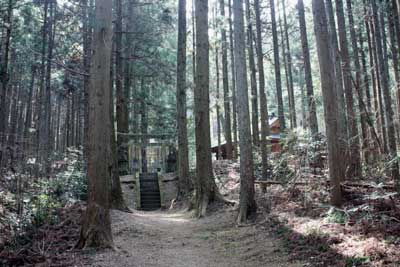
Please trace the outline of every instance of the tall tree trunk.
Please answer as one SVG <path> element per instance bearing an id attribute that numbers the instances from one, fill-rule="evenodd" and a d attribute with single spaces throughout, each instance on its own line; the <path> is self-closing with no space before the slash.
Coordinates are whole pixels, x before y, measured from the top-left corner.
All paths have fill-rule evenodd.
<path id="1" fill-rule="evenodd" d="M 359 42 L 361 61 L 362 68 L 363 84 L 359 90 L 365 90 L 366 96 L 366 101 L 363 103 L 361 103 L 363 107 L 363 111 L 366 115 L 366 122 L 368 125 L 367 142 L 366 146 L 368 151 L 365 151 L 365 159 L 367 164 L 371 163 L 373 158 L 372 153 L 374 145 L 374 142 L 377 142 L 377 145 L 379 145 L 379 138 L 374 139 L 376 134 L 371 115 L 371 103 L 370 86 L 370 82 L 368 73 L 368 69 L 365 52 L 364 51 L 364 42 L 362 34 L 362 27 L 360 27 L 359 34 Z"/>
<path id="2" fill-rule="evenodd" d="M 312 73 L 310 59 L 310 54 L 307 35 L 307 31 L 305 17 L 305 12 L 304 7 L 303 0 L 298 0 L 297 8 L 298 8 L 299 19 L 301 38 L 304 68 L 304 72 L 307 90 L 307 99 L 308 109 L 307 120 L 312 136 L 315 136 L 318 132 L 318 123 L 316 113 L 316 107 L 314 93 L 312 77 Z"/>
<path id="3" fill-rule="evenodd" d="M 196 38 L 195 19 L 195 0 L 192 0 L 192 22 L 192 73 L 193 85 L 195 84 L 196 68 Z"/>
<path id="4" fill-rule="evenodd" d="M 4 44 L 2 44 L 1 48 L 5 48 L 1 51 L 0 64 L 0 166 L 1 166 L 3 158 L 4 153 L 3 152 L 2 146 L 5 145 L 6 137 L 6 105 L 7 91 L 9 79 L 8 69 L 9 61 L 9 55 L 10 45 L 12 26 L 11 21 L 12 23 L 13 7 L 13 0 L 8 0 L 6 20 L 5 18 L 6 31 L 4 39 Z"/>
<path id="5" fill-rule="evenodd" d="M 284 71 L 284 74 L 286 86 L 288 97 L 289 110 L 290 128 L 293 129 L 293 124 L 292 111 L 292 98 L 290 88 L 287 61 L 286 53 L 286 49 L 284 33 L 282 25 L 282 21 L 279 7 L 279 3 L 278 5 L 278 10 L 277 8 L 278 18 L 278 24 L 280 36 L 280 45 L 282 49 L 282 55 Z"/>
<path id="6" fill-rule="evenodd" d="M 179 194 L 184 195 L 188 193 L 190 188 L 189 171 L 189 155 L 187 131 L 187 116 L 186 93 L 187 86 L 186 81 L 186 47 L 187 43 L 186 30 L 186 0 L 179 0 L 178 9 L 178 37 L 177 44 L 178 48 L 177 53 L 177 90 L 176 94 L 177 122 L 178 150 L 178 167 L 179 189 Z"/>
<path id="7" fill-rule="evenodd" d="M 23 148 L 24 140 L 24 125 L 27 103 L 27 96 L 26 92 L 21 92 L 21 94 L 18 107 L 18 115 L 17 130 L 18 146 L 21 150 Z M 21 158 L 22 160 L 21 156 L 18 156 L 20 160 Z"/>
<path id="8" fill-rule="evenodd" d="M 386 14 L 385 9 L 385 5 L 384 0 L 380 0 L 380 5 L 382 10 L 378 10 L 379 18 L 379 26 L 381 29 L 382 48 L 383 50 L 383 59 L 385 74 L 387 76 L 387 80 L 389 88 L 389 94 L 391 100 L 391 95 L 389 67 L 389 60 L 387 42 L 388 44 L 386 29 L 387 29 L 386 20 Z M 385 127 L 389 132 L 387 121 L 386 110 L 385 109 L 383 114 L 384 114 L 385 118 L 384 119 L 386 124 Z M 389 154 L 390 147 L 389 134 L 387 131 L 387 137 L 388 143 L 387 141 L 388 152 Z M 383 103 L 382 105 L 384 109 L 386 108 L 386 103 L 384 99 L 384 94 L 385 94 L 382 90 Z M 395 123 L 395 121 L 393 118 L 393 123 Z"/>
<path id="9" fill-rule="evenodd" d="M 329 35 L 328 24 L 326 16 L 326 11 L 324 2 L 320 0 L 312 0 L 312 5 L 314 21 L 314 26 L 320 69 L 321 83 L 323 98 L 327 140 L 328 150 L 328 159 L 329 173 L 331 184 L 331 204 L 335 206 L 340 206 L 342 203 L 342 199 L 340 181 L 345 174 L 343 168 L 341 168 L 340 163 L 342 155 L 339 144 L 338 135 L 340 130 L 338 126 L 339 122 L 338 118 L 339 114 L 339 106 L 337 102 L 337 92 L 335 84 L 335 77 L 334 52 L 332 46 L 331 39 Z"/>
<path id="10" fill-rule="evenodd" d="M 49 30 L 48 28 L 49 22 L 48 13 L 48 9 L 49 5 L 48 0 L 44 0 L 44 11 L 42 31 L 42 37 L 41 60 L 40 72 L 39 99 L 39 103 L 37 123 L 38 126 L 37 137 L 38 158 L 40 162 L 45 163 L 46 166 L 48 164 L 43 161 L 47 160 L 44 154 L 45 147 L 46 143 L 46 135 L 45 131 L 46 123 L 45 105 L 46 93 L 45 81 L 46 73 L 46 47 L 48 42 L 47 38 Z"/>
<path id="11" fill-rule="evenodd" d="M 362 75 L 366 97 L 366 108 L 368 112 L 367 117 L 368 120 L 370 120 L 370 114 L 369 114 L 371 110 L 371 100 L 370 85 L 370 81 L 368 73 L 368 68 L 366 56 L 364 48 L 364 45 L 363 28 L 361 23 L 358 33 L 360 51 Z"/>
<path id="12" fill-rule="evenodd" d="M 392 3 L 390 4 L 392 5 L 388 4 L 388 8 L 390 5 L 390 12 L 388 13 L 392 14 L 393 18 L 393 20 L 396 38 L 397 40 L 397 47 L 400 48 L 400 13 L 397 12 L 397 10 L 400 10 L 400 7 L 398 6 L 399 0 L 397 3 L 396 0 L 389 0 L 387 1 Z"/>
<path id="13" fill-rule="evenodd" d="M 377 6 L 375 0 L 371 0 L 372 8 L 375 24 L 375 40 L 377 51 L 379 71 L 380 72 L 383 97 L 385 108 L 385 128 L 387 128 L 388 139 L 387 146 L 391 163 L 390 166 L 391 175 L 395 182 L 397 191 L 400 191 L 400 181 L 399 166 L 397 158 L 396 160 L 397 154 L 395 134 L 395 130 L 392 105 L 390 92 L 388 72 L 387 65 L 386 63 L 388 59 L 384 48 L 382 44 L 382 39 L 385 43 L 384 22 L 384 18 L 382 13 L 381 16 L 381 24 L 383 32 L 380 30 L 378 20 L 378 11 Z"/>
<path id="14" fill-rule="evenodd" d="M 374 106 L 374 108 L 370 103 L 370 110 L 374 115 L 377 126 L 377 129 L 380 136 L 382 136 L 382 128 L 379 123 L 380 119 L 379 115 L 380 113 L 378 95 L 380 84 L 379 77 L 379 71 L 377 70 L 376 55 L 376 47 L 372 37 L 373 33 L 373 25 L 371 20 L 371 16 L 366 0 L 363 0 L 363 7 L 364 5 L 363 11 L 365 19 L 364 20 L 366 30 L 368 46 L 369 55 L 369 59 L 370 75 L 371 75 Z M 378 146 L 380 152 L 383 153 L 383 148 L 379 145 L 380 141 L 378 138 L 375 144 L 375 148 Z"/>
<path id="15" fill-rule="evenodd" d="M 60 134 L 61 116 L 61 107 L 62 103 L 61 99 L 62 97 L 59 93 L 57 96 L 57 115 L 56 132 L 56 150 L 59 152 L 61 152 L 61 138 Z"/>
<path id="16" fill-rule="evenodd" d="M 254 57 L 253 36 L 253 28 L 251 14 L 251 8 L 249 0 L 245 0 L 246 9 L 247 31 L 247 45 L 249 62 L 250 74 L 251 98 L 252 110 L 251 114 L 252 136 L 253 144 L 258 147 L 259 143 L 259 128 L 258 124 L 259 120 L 258 109 L 258 103 L 256 73 L 256 69 Z"/>
<path id="17" fill-rule="evenodd" d="M 268 172 L 268 142 L 267 138 L 269 137 L 269 119 L 267 101 L 265 89 L 265 81 L 263 59 L 262 38 L 261 27 L 260 0 L 254 0 L 254 5 L 256 21 L 256 39 L 257 63 L 259 72 L 259 86 L 260 104 L 261 126 L 261 138 L 260 143 L 261 147 L 262 169 L 262 178 L 267 180 Z M 264 191 L 267 188 L 263 188 Z"/>
<path id="18" fill-rule="evenodd" d="M 227 40 L 225 24 L 225 9 L 224 0 L 219 0 L 220 9 L 220 13 L 224 23 L 222 24 L 221 31 L 221 35 L 222 65 L 223 86 L 224 106 L 224 116 L 225 114 L 224 126 L 226 145 L 225 149 L 226 151 L 226 159 L 232 159 L 233 157 L 232 134 L 231 127 L 232 129 L 231 122 L 230 95 L 229 94 L 228 71 L 227 44 Z"/>
<path id="19" fill-rule="evenodd" d="M 89 190 L 88 205 L 81 230 L 80 237 L 77 247 L 81 248 L 92 247 L 113 247 L 113 242 L 111 230 L 111 221 L 109 212 L 110 174 L 110 155 L 111 151 L 110 146 L 111 125 L 110 116 L 110 62 L 112 42 L 112 1 L 106 0 L 96 0 L 95 19 L 93 41 L 93 56 L 91 60 L 90 75 L 89 106 L 88 149 L 88 160 L 87 169 L 90 187 Z"/>
<path id="20" fill-rule="evenodd" d="M 194 96 L 195 129 L 196 151 L 196 171 L 195 194 L 195 203 L 196 215 L 200 217 L 205 215 L 209 202 L 213 200 L 218 192 L 215 183 L 212 170 L 210 129 L 209 108 L 209 48 L 208 25 L 208 0 L 195 0 L 196 19 L 196 74 Z"/>
<path id="21" fill-rule="evenodd" d="M 131 94 L 131 98 L 133 102 L 132 105 L 132 116 L 131 114 L 132 122 L 132 132 L 135 133 L 139 133 L 139 127 L 140 107 L 140 101 L 139 94 L 140 96 L 139 86 L 141 82 L 141 79 L 137 78 L 135 78 L 133 82 L 133 84 Z"/>
<path id="22" fill-rule="evenodd" d="M 216 99 L 215 108 L 216 112 L 217 130 L 217 160 L 223 159 L 222 158 L 221 136 L 221 126 L 220 105 L 220 78 L 219 57 L 219 47 L 217 42 L 216 41 L 214 45 L 215 47 L 215 62 L 216 84 Z M 217 14 L 217 8 L 215 8 L 213 14 L 213 24 L 214 30 L 217 36 L 217 32 L 218 33 L 216 20 Z"/>
<path id="23" fill-rule="evenodd" d="M 18 77 L 15 77 L 16 81 L 12 87 L 12 93 L 10 111 L 10 120 L 9 129 L 8 136 L 9 134 L 8 140 L 8 144 L 11 148 L 12 147 L 14 146 L 16 141 L 17 141 L 16 136 L 17 128 L 18 104 L 20 100 L 21 96 L 20 75 L 15 74 Z"/>
<path id="24" fill-rule="evenodd" d="M 397 11 L 399 18 L 400 16 L 400 0 L 396 0 L 397 7 Z M 400 24 L 400 21 L 399 22 Z"/>
<path id="25" fill-rule="evenodd" d="M 376 82 L 374 70 L 373 51 L 372 45 L 371 42 L 371 35 L 369 18 L 369 14 L 367 10 L 367 5 L 366 0 L 363 0 L 363 7 L 364 23 L 367 40 L 369 61 L 369 66 L 372 84 L 372 90 L 374 91 L 376 87 Z M 371 98 L 369 98 L 371 102 L 368 102 L 368 107 L 370 112 L 372 111 L 372 107 Z M 370 95 L 369 90 L 368 88 L 367 97 Z M 366 71 L 365 76 L 366 74 L 368 79 L 368 74 Z M 362 31 L 360 28 L 360 33 L 362 33 Z M 362 41 L 362 39 L 360 36 L 360 41 Z"/>
<path id="26" fill-rule="evenodd" d="M 369 151 L 368 144 L 367 114 L 363 108 L 364 98 L 364 90 L 362 89 L 361 72 L 361 66 L 359 58 L 359 51 L 356 32 L 354 22 L 353 15 L 353 11 L 352 7 L 351 0 L 346 0 L 347 11 L 350 31 L 352 49 L 353 55 L 353 59 L 355 70 L 355 81 L 352 81 L 359 99 L 358 102 L 362 135 L 362 154 L 365 160 L 369 158 L 368 151 Z"/>
<path id="27" fill-rule="evenodd" d="M 82 131 L 82 113 L 83 105 L 82 100 L 83 90 L 79 89 L 76 95 L 76 101 L 78 106 L 76 110 L 76 122 L 75 129 L 76 141 L 75 146 L 79 148 L 82 144 L 82 135 L 81 137 Z"/>
<path id="28" fill-rule="evenodd" d="M 82 4 L 83 8 L 82 24 L 83 26 L 83 66 L 85 73 L 90 73 L 90 64 L 92 53 L 91 45 L 92 43 L 92 31 L 91 22 L 93 3 L 94 0 L 83 0 Z M 89 112 L 88 107 L 89 107 L 88 103 L 89 99 L 88 100 L 89 94 L 89 85 L 90 79 L 89 75 L 85 75 L 83 82 L 83 99 L 84 113 L 83 118 L 84 116 L 83 137 L 83 152 L 86 163 L 87 161 L 87 155 L 88 155 L 86 150 L 88 146 L 88 129 L 89 121 L 88 114 Z M 87 167 L 85 164 L 85 168 L 87 172 Z"/>
<path id="29" fill-rule="evenodd" d="M 31 70 L 31 76 L 28 95 L 26 113 L 25 117 L 24 136 L 25 141 L 24 146 L 24 147 L 28 152 L 29 153 L 31 148 L 30 143 L 31 142 L 30 137 L 30 130 L 32 126 L 32 108 L 33 94 L 35 82 L 36 70 L 36 65 L 32 63 Z"/>
<path id="30" fill-rule="evenodd" d="M 305 81 L 301 76 L 301 69 L 299 69 L 297 74 L 300 78 L 299 87 L 300 87 L 301 101 L 301 111 L 302 117 L 301 124 L 300 126 L 305 130 L 309 127 L 307 121 L 308 123 L 307 107 L 306 109 L 307 104 L 307 100 L 305 88 Z"/>
<path id="31" fill-rule="evenodd" d="M 51 123 L 52 117 L 51 118 L 52 111 L 51 97 L 52 81 L 51 83 L 52 77 L 52 68 L 53 54 L 55 39 L 56 30 L 57 6 L 56 2 L 50 3 L 49 26 L 49 30 L 48 53 L 47 57 L 46 92 L 45 108 L 46 116 L 46 137 L 47 141 L 46 148 L 46 156 L 50 156 L 52 150 L 54 149 L 52 139 Z M 46 166 L 49 168 L 51 166 Z"/>
<path id="32" fill-rule="evenodd" d="M 217 130 L 217 148 L 218 146 L 217 160 L 223 159 L 222 158 L 221 137 L 221 125 L 220 106 L 219 107 L 220 99 L 220 84 L 219 65 L 219 51 L 217 46 L 216 46 L 215 50 L 215 54 L 216 74 L 216 110 Z"/>
<path id="33" fill-rule="evenodd" d="M 335 69 L 335 89 L 337 93 L 338 101 L 338 109 L 339 113 L 338 115 L 339 125 L 338 123 L 339 130 L 339 134 L 338 136 L 342 158 L 344 157 L 344 160 L 342 160 L 340 166 L 342 169 L 343 173 L 345 173 L 348 165 L 347 157 L 349 157 L 348 148 L 348 123 L 346 115 L 346 107 L 345 103 L 343 83 L 342 66 L 336 30 L 336 26 L 332 0 L 326 0 L 325 5 L 329 27 L 329 31 L 333 52 L 333 57 Z M 345 176 L 341 177 L 344 181 Z"/>
<path id="34" fill-rule="evenodd" d="M 273 42 L 274 58 L 275 78 L 276 88 L 278 107 L 278 115 L 279 121 L 282 134 L 286 127 L 285 122 L 283 103 L 282 91 L 281 74 L 280 70 L 279 47 L 279 42 L 278 38 L 276 21 L 275 14 L 275 2 L 274 0 L 270 0 L 271 21 L 272 27 Z"/>
<path id="35" fill-rule="evenodd" d="M 119 133 L 129 133 L 128 115 L 127 100 L 126 95 L 124 91 L 123 84 L 123 69 L 122 46 L 122 0 L 118 0 L 115 2 L 116 6 L 115 41 L 116 52 L 115 61 L 115 68 L 116 76 L 115 74 L 116 94 L 116 109 L 117 129 L 117 142 L 118 164 L 119 172 L 124 175 L 128 173 L 128 150 L 126 145 L 127 141 L 126 135 L 118 134 Z"/>
<path id="36" fill-rule="evenodd" d="M 238 96 L 239 134 L 240 156 L 240 197 L 239 212 L 237 220 L 240 223 L 246 222 L 249 217 L 255 215 L 257 208 L 254 196 L 255 192 L 254 185 L 253 164 L 251 139 L 250 120 L 248 96 L 247 73 L 246 67 L 245 40 L 243 12 L 243 6 L 241 0 L 233 0 L 234 19 L 235 55 L 236 84 Z"/>
<path id="37" fill-rule="evenodd" d="M 109 92 L 110 96 L 110 113 L 109 115 L 111 124 L 110 139 L 110 150 L 111 148 L 110 162 L 111 168 L 110 173 L 111 177 L 110 200 L 110 208 L 126 212 L 131 212 L 127 206 L 124 200 L 120 179 L 120 171 L 118 157 L 118 152 L 115 128 L 114 95 L 114 80 L 116 80 L 113 69 L 114 61 L 114 56 L 113 52 L 110 56 L 110 88 Z M 112 46 L 116 48 L 116 45 Z M 116 62 L 116 56 L 115 59 Z"/>
<path id="38" fill-rule="evenodd" d="M 288 30 L 287 18 L 286 13 L 286 0 L 282 0 L 281 3 L 282 3 L 283 13 L 284 30 L 285 38 L 282 38 L 285 40 L 284 45 L 286 48 L 286 52 L 284 55 L 287 65 L 288 86 L 289 96 L 290 110 L 291 124 L 292 128 L 296 128 L 297 126 L 296 113 L 295 102 L 294 87 L 293 83 L 292 62 L 290 44 Z"/>
<path id="39" fill-rule="evenodd" d="M 76 92 L 74 91 L 72 91 L 70 96 L 71 98 L 71 107 L 70 116 L 71 120 L 69 126 L 70 124 L 70 146 L 74 146 L 75 144 L 75 130 L 74 125 L 75 127 L 75 122 L 76 116 L 75 118 L 76 103 L 75 98 Z"/>
<path id="40" fill-rule="evenodd" d="M 233 144 L 234 158 L 237 158 L 238 154 L 237 146 L 238 144 L 237 118 L 237 112 L 236 93 L 235 62 L 234 52 L 233 29 L 232 11 L 232 7 L 231 0 L 229 0 L 229 24 L 230 52 L 230 56 L 231 74 L 232 88 L 231 86 L 232 96 L 232 118 L 233 124 L 232 122 L 233 138 Z"/>
<path id="41" fill-rule="evenodd" d="M 141 151 L 142 167 L 142 171 L 143 173 L 147 173 L 148 171 L 147 156 L 147 147 L 146 147 L 148 139 L 147 140 L 148 128 L 148 124 L 147 103 L 147 96 L 146 87 L 144 82 L 144 78 L 142 76 L 141 83 L 141 90 L 140 94 L 141 102 L 141 118 L 140 125 L 142 138 L 141 141 Z"/>
<path id="42" fill-rule="evenodd" d="M 343 82 L 344 86 L 346 103 L 346 107 L 348 122 L 349 144 L 349 164 L 346 176 L 351 179 L 357 177 L 361 177 L 362 175 L 360 151 L 360 147 L 358 133 L 357 120 L 355 112 L 352 81 L 351 66 L 346 33 L 346 26 L 345 21 L 343 4 L 342 0 L 336 0 L 336 13 L 338 25 L 339 38 L 340 52 L 342 63 Z"/>
<path id="43" fill-rule="evenodd" d="M 383 106 L 382 91 L 382 81 L 380 69 L 379 64 L 380 64 L 378 54 L 378 48 L 376 40 L 376 29 L 380 27 L 378 15 L 375 16 L 373 11 L 371 17 L 371 30 L 373 53 L 375 66 L 374 71 L 375 69 L 376 81 L 377 85 L 376 90 L 374 94 L 375 100 L 375 110 L 376 114 L 377 126 L 379 129 L 380 135 L 383 142 L 383 153 L 386 154 L 388 153 L 387 146 L 387 132 L 385 126 L 385 122 Z M 380 32 L 379 35 L 380 37 Z"/>
<path id="44" fill-rule="evenodd" d="M 399 133 L 400 123 L 400 80 L 399 59 L 400 39 L 400 34 L 399 17 L 397 14 L 397 5 L 395 0 L 391 0 L 388 4 L 389 21 L 390 43 L 391 52 L 393 61 L 393 68 L 395 79 L 396 85 L 396 89 L 397 123 L 397 128 Z M 396 45 L 396 40 L 397 42 L 397 48 Z"/>
<path id="45" fill-rule="evenodd" d="M 70 92 L 67 92 L 66 98 L 67 104 L 66 114 L 65 121 L 66 136 L 65 141 L 65 147 L 69 147 L 71 144 L 70 124 L 71 118 L 70 120 L 71 114 L 71 96 Z"/>

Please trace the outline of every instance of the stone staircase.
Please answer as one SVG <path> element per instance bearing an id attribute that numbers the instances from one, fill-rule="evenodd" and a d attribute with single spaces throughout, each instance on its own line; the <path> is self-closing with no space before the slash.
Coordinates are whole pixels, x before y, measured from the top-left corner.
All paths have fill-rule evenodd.
<path id="1" fill-rule="evenodd" d="M 159 189 L 158 177 L 157 173 L 141 173 L 139 177 L 140 181 L 140 206 L 141 210 L 149 211 L 154 210 L 160 209 L 161 207 L 160 188 Z"/>

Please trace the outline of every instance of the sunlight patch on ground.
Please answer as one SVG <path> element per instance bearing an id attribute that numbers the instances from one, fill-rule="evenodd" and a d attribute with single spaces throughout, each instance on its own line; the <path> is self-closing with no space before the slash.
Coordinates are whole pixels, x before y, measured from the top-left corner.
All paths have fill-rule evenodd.
<path id="1" fill-rule="evenodd" d="M 162 221 L 180 223 L 186 223 L 190 221 L 190 219 L 183 217 L 186 216 L 182 213 L 169 213 L 151 212 L 148 212 L 144 213 L 135 213 L 135 216 L 143 218 L 148 218 L 154 221 Z"/>
<path id="2" fill-rule="evenodd" d="M 366 260 L 366 262 L 373 258 L 378 259 L 383 259 L 386 257 L 396 257 L 396 246 L 379 237 L 365 236 L 355 233 L 351 233 L 345 229 L 341 228 L 341 224 L 331 223 L 325 223 L 323 218 L 313 219 L 309 217 L 298 217 L 289 219 L 289 223 L 287 224 L 291 231 L 307 238 L 317 239 L 320 238 L 325 239 L 338 240 L 338 243 L 328 244 L 324 244 L 328 247 L 346 258 Z M 287 217 L 283 216 L 277 216 L 282 220 L 286 221 Z"/>

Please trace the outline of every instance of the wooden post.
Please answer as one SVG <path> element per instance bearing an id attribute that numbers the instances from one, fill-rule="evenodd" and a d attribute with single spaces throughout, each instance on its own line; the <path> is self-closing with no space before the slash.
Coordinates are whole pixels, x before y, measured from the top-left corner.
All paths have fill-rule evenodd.
<path id="1" fill-rule="evenodd" d="M 136 184 L 136 209 L 141 209 L 141 200 L 140 179 L 140 174 L 136 175 L 136 171 L 135 174 Z"/>
<path id="2" fill-rule="evenodd" d="M 162 173 L 166 173 L 166 158 L 165 143 L 163 143 L 161 149 L 162 166 Z"/>
<path id="3" fill-rule="evenodd" d="M 160 205 L 162 209 L 165 208 L 165 202 L 164 189 L 163 178 L 163 174 L 159 174 L 161 175 L 158 175 L 158 180 L 160 196 Z"/>

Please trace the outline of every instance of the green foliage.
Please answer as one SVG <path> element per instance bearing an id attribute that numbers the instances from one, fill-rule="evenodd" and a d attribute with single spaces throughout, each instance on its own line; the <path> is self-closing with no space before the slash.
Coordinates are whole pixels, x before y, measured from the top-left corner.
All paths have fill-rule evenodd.
<path id="1" fill-rule="evenodd" d="M 284 137 L 284 138 L 281 139 L 281 143 L 282 151 L 293 154 L 294 153 L 296 148 L 300 142 L 303 138 L 302 132 L 299 132 L 295 130 L 290 130 L 288 131 L 287 131 Z"/>
<path id="2" fill-rule="evenodd" d="M 365 263 L 371 262 L 370 261 L 369 257 L 351 257 L 346 259 L 345 267 L 354 267 L 361 266 Z"/>
<path id="3" fill-rule="evenodd" d="M 340 210 L 339 210 L 332 208 L 326 213 L 326 215 L 325 220 L 329 223 L 345 224 L 348 219 L 348 217 L 346 213 Z"/>
<path id="4" fill-rule="evenodd" d="M 87 180 L 85 175 L 82 171 L 80 166 L 79 168 L 77 165 L 77 169 L 70 170 L 60 174 L 58 178 L 52 181 L 53 194 L 65 201 L 72 200 L 80 200 L 85 201 L 87 198 Z M 81 162 L 77 162 L 77 164 L 81 165 Z"/>
<path id="5" fill-rule="evenodd" d="M 289 159 L 291 155 L 287 153 L 281 153 L 278 158 L 276 158 L 273 164 L 273 177 L 277 180 L 284 182 L 288 182 L 294 175 L 295 174 L 293 169 L 288 165 Z"/>
<path id="6" fill-rule="evenodd" d="M 306 229 L 305 234 L 307 238 L 314 239 L 322 238 L 328 236 L 318 227 L 314 227 L 314 226 Z"/>
<path id="7" fill-rule="evenodd" d="M 35 226 L 39 226 L 46 222 L 50 223 L 54 223 L 53 222 L 54 217 L 52 215 L 52 211 L 56 208 L 62 207 L 61 206 L 61 202 L 54 197 L 50 195 L 44 194 L 40 194 L 40 195 L 36 197 L 32 200 L 31 205 L 32 211 L 31 209 L 33 219 L 33 223 Z"/>
<path id="8" fill-rule="evenodd" d="M 79 200 L 85 200 L 87 197 L 87 185 L 86 178 L 83 171 L 83 165 L 82 152 L 78 150 L 70 148 L 62 155 L 55 156 L 58 159 L 63 159 L 55 162 L 52 167 L 53 171 L 58 174 L 53 176 L 40 178 L 36 179 L 23 173 L 19 173 L 8 177 L 10 184 L 7 188 L 15 187 L 14 182 L 18 176 L 24 186 L 20 201 L 16 190 L 0 191 L 0 232 L 5 232 L 4 238 L 10 246 L 19 246 L 28 243 L 29 239 L 29 233 L 34 229 L 46 223 L 50 224 L 55 223 L 55 210 L 62 207 Z M 18 215 L 17 208 L 20 204 L 23 207 Z"/>

